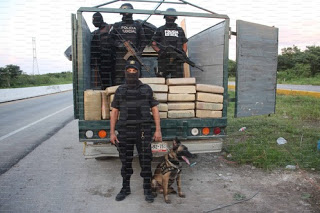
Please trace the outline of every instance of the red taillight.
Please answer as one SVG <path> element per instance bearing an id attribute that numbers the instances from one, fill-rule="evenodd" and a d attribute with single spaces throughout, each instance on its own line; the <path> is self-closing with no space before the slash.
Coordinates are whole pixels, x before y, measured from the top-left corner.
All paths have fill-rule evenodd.
<path id="1" fill-rule="evenodd" d="M 213 129 L 214 134 L 217 135 L 221 133 L 221 129 L 218 127 L 217 127 Z"/>
<path id="2" fill-rule="evenodd" d="M 213 129 L 213 133 L 216 135 L 219 135 L 221 133 L 221 129 L 218 127 L 217 127 Z"/>

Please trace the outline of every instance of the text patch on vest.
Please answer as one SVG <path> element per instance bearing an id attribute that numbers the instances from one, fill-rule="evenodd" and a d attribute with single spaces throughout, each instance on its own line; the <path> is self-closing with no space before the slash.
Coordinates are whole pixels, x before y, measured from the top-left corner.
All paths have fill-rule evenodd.
<path id="1" fill-rule="evenodd" d="M 165 36 L 178 37 L 179 37 L 179 32 L 176 30 L 165 30 Z"/>
<path id="2" fill-rule="evenodd" d="M 121 26 L 121 30 L 124 34 L 135 33 L 136 33 L 136 27 L 134 26 Z"/>

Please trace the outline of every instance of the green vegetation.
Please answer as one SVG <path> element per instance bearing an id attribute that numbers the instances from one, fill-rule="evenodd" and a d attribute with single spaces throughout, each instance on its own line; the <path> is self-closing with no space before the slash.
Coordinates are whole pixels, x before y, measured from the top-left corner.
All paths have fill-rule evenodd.
<path id="1" fill-rule="evenodd" d="M 288 96 L 278 95 L 276 102 L 276 114 L 250 117 L 246 118 L 234 118 L 234 103 L 230 103 L 228 110 L 228 138 L 225 144 L 225 150 L 233 156 L 229 160 L 237 162 L 241 164 L 251 164 L 254 166 L 268 170 L 289 165 L 295 165 L 301 168 L 308 169 L 315 169 L 320 172 L 320 151 L 317 151 L 317 141 L 320 140 L 320 109 L 316 106 L 320 106 L 320 99 L 316 98 L 301 96 Z M 285 145 L 278 145 L 276 140 L 280 137 L 286 138 L 287 142 Z M 240 127 L 246 127 L 246 131 L 239 132 Z"/>
<path id="2" fill-rule="evenodd" d="M 278 57 L 277 83 L 284 84 L 299 84 L 304 85 L 308 84 L 315 85 L 320 85 L 320 46 L 307 46 L 305 51 L 301 51 L 298 47 L 294 46 L 292 47 L 282 48 L 282 53 Z M 230 59 L 228 64 L 229 70 L 229 80 L 234 81 L 236 72 L 236 62 Z"/>
<path id="3" fill-rule="evenodd" d="M 0 70 L 0 88 L 19 88 L 23 87 L 42 86 L 52 85 L 63 84 L 67 84 L 72 83 L 72 72 L 51 73 L 40 75 L 28 75 L 22 72 L 22 71 L 19 66 L 13 65 L 6 65 L 6 67 L 1 67 Z"/>

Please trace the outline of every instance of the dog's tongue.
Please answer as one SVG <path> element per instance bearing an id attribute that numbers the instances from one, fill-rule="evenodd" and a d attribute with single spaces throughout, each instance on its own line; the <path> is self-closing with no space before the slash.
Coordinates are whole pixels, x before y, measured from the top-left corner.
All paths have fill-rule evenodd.
<path id="1" fill-rule="evenodd" d="M 190 163 L 188 159 L 189 158 L 187 158 L 184 156 L 182 156 L 182 158 L 189 166 L 190 164 Z"/>

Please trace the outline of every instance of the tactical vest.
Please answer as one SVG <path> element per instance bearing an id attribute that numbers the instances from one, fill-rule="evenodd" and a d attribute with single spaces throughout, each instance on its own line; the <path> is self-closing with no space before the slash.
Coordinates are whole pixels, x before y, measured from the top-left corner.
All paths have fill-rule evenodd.
<path id="1" fill-rule="evenodd" d="M 120 114 L 118 124 L 121 125 L 131 124 L 152 123 L 152 117 L 150 113 L 150 107 L 151 109 L 150 102 L 152 93 L 150 93 L 150 89 L 148 85 L 143 84 L 136 89 L 131 89 L 125 86 L 119 87 L 119 91 L 120 109 L 119 108 Z"/>

